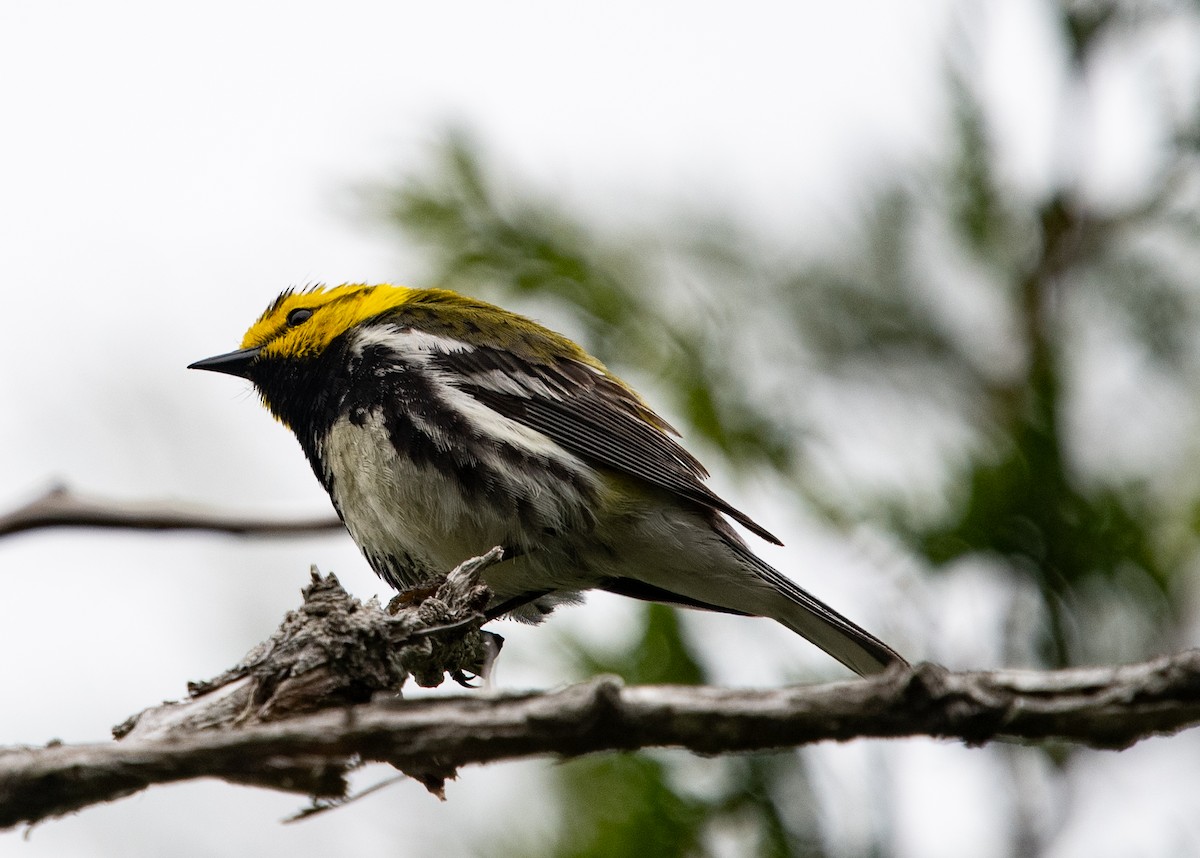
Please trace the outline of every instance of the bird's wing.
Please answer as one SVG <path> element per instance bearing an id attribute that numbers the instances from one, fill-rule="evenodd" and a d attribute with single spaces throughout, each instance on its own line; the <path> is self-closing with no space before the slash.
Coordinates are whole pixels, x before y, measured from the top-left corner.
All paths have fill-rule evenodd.
<path id="1" fill-rule="evenodd" d="M 448 370 L 458 387 L 498 413 L 542 433 L 573 454 L 596 465 L 638 478 L 700 505 L 723 512 L 759 536 L 775 544 L 782 544 L 776 537 L 714 493 L 701 481 L 708 475 L 703 466 L 672 437 L 676 432 L 623 384 L 600 369 L 575 360 L 530 361 L 503 350 L 476 346 L 466 350 L 438 352 L 430 360 Z"/>

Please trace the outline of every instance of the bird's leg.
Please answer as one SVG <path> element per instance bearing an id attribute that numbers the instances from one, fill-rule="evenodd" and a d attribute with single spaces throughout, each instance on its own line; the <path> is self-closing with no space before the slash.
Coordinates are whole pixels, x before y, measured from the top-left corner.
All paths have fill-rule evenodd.
<path id="1" fill-rule="evenodd" d="M 519 594 L 485 610 L 484 615 L 488 622 L 509 613 L 552 592 L 552 588 Z"/>
<path id="2" fill-rule="evenodd" d="M 497 634 L 485 631 L 480 631 L 483 636 L 483 646 L 484 656 L 477 673 L 472 673 L 460 669 L 451 672 L 450 676 L 462 687 L 475 689 L 481 686 L 474 684 L 474 679 L 481 679 L 484 686 L 491 686 L 492 669 L 500 653 L 505 639 Z"/>

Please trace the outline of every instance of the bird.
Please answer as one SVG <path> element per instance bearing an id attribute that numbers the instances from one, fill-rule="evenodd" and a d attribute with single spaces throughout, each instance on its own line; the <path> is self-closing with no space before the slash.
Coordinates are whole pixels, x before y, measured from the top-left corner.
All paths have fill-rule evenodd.
<path id="1" fill-rule="evenodd" d="M 463 561 L 500 545 L 505 557 L 482 576 L 492 593 L 487 616 L 538 622 L 558 606 L 577 602 L 591 589 L 678 606 L 775 619 L 863 677 L 906 662 L 895 650 L 807 592 L 756 555 L 730 522 L 775 545 L 781 540 L 712 491 L 703 465 L 681 445 L 679 433 L 624 382 L 572 340 L 524 316 L 450 290 L 350 282 L 284 290 L 246 332 L 239 349 L 191 363 L 189 367 L 248 379 L 269 411 L 295 435 L 315 474 L 369 565 L 390 586 L 404 593 L 426 587 Z"/>

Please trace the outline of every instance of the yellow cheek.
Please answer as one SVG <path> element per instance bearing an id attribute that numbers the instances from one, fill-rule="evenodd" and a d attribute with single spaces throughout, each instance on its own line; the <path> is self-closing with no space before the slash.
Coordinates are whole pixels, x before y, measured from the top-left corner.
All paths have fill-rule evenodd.
<path id="1" fill-rule="evenodd" d="M 311 343 L 296 330 L 288 332 L 276 337 L 265 344 L 262 348 L 262 356 L 274 358 L 302 357 L 315 353 L 318 349 L 316 343 Z"/>
<path id="2" fill-rule="evenodd" d="M 309 322 L 292 329 L 284 328 L 272 334 L 256 334 L 255 329 L 248 332 L 243 342 L 243 347 L 260 347 L 262 356 L 269 358 L 300 358 L 320 354 L 340 332 L 329 325 L 315 324 Z"/>

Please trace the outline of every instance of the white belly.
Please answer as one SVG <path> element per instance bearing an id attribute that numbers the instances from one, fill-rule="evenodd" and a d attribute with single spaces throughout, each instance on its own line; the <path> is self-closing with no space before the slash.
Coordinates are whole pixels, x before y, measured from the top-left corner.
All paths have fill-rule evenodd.
<path id="1" fill-rule="evenodd" d="M 380 421 L 370 420 L 358 427 L 343 417 L 329 432 L 324 450 L 324 465 L 334 478 L 331 493 L 355 542 L 368 554 L 407 557 L 432 572 L 449 570 L 463 560 L 502 542 L 505 535 L 499 522 L 480 521 L 479 510 L 469 507 L 456 487 L 435 468 L 416 465 L 397 453 Z"/>
<path id="2" fill-rule="evenodd" d="M 345 417 L 336 422 L 327 436 L 322 451 L 322 465 L 332 477 L 331 494 L 352 537 L 380 574 L 385 574 L 380 558 L 393 558 L 395 583 L 410 587 L 448 571 L 466 559 L 479 555 L 497 545 L 523 551 L 541 543 L 547 531 L 576 532 L 588 501 L 565 483 L 548 491 L 544 475 L 520 473 L 496 457 L 480 465 L 501 471 L 514 488 L 509 502 L 464 497 L 455 478 L 433 466 L 417 464 L 397 452 L 380 417 L 374 415 L 358 426 Z M 498 594 L 521 589 L 546 574 L 529 567 L 543 565 L 517 559 L 495 568 L 512 580 L 490 582 Z M 564 568 L 553 575 L 556 587 L 565 584 L 579 573 Z M 527 518 L 532 514 L 534 524 L 518 515 L 518 503 Z"/>

